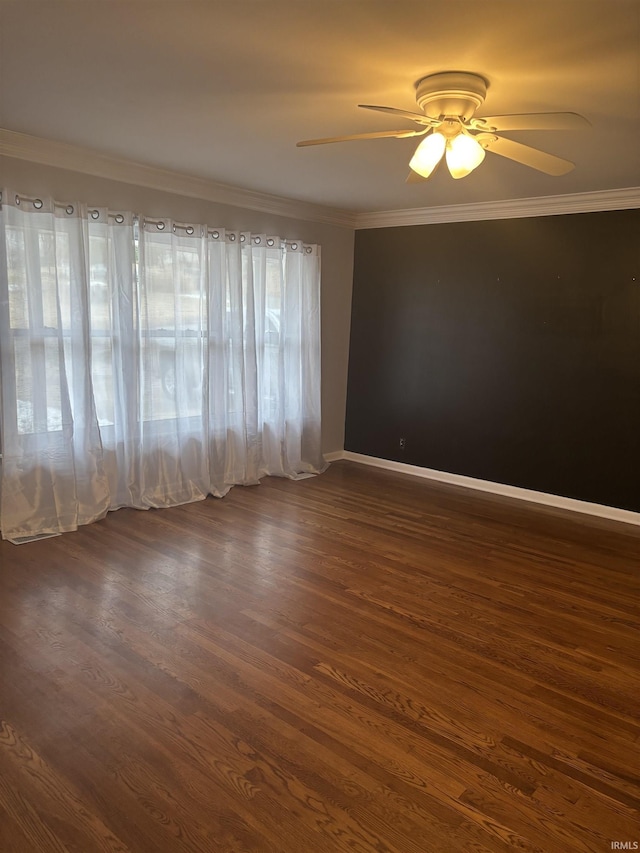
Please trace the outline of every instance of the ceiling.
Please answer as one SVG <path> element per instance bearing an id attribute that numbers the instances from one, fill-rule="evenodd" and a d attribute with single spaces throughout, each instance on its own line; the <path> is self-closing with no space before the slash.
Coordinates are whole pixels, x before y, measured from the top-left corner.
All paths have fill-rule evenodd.
<path id="1" fill-rule="evenodd" d="M 640 0 L 423 0 L 414 3 L 403 0 L 206 0 L 0 0 L 0 127 L 67 143 L 233 186 L 357 212 L 423 208 L 615 189 L 640 185 Z M 442 165 L 428 182 L 407 186 L 405 180 L 416 139 L 382 139 L 296 149 L 301 139 L 416 126 L 406 120 L 358 109 L 357 103 L 375 103 L 415 111 L 414 83 L 423 76 L 445 70 L 471 71 L 484 76 L 490 84 L 482 114 L 573 110 L 588 118 L 593 127 L 585 131 L 521 132 L 511 137 L 576 162 L 576 170 L 562 177 L 550 177 L 492 154 L 469 177 L 455 182 Z"/>

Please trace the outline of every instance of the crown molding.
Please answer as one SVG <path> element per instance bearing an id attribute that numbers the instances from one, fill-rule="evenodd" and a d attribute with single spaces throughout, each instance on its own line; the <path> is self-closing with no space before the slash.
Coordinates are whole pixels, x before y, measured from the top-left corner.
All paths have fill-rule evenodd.
<path id="1" fill-rule="evenodd" d="M 360 213 L 281 197 L 229 185 L 120 158 L 87 148 L 0 128 L 0 155 L 6 156 L 181 195 L 285 217 L 356 229 L 366 229 L 467 221 L 515 218 L 640 208 L 640 187 L 531 198 L 434 207 Z"/>
<path id="2" fill-rule="evenodd" d="M 355 217 L 355 230 L 366 229 L 483 220 L 521 218 L 564 214 L 640 208 L 640 187 L 618 189 L 541 197 L 413 209 L 358 213 Z"/>
<path id="3" fill-rule="evenodd" d="M 249 190 L 120 158 L 91 149 L 0 128 L 0 155 L 65 169 L 104 178 L 218 203 L 240 207 L 280 216 L 353 228 L 355 223 L 354 214 L 348 211 Z"/>

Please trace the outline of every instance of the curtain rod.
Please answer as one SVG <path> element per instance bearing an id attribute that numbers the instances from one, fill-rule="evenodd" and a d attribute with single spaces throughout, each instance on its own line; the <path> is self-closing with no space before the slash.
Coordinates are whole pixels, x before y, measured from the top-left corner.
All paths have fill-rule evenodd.
<path id="1" fill-rule="evenodd" d="M 300 240 L 293 240 L 282 237 L 264 237 L 267 247 L 275 246 L 276 241 L 295 250 L 302 246 L 308 254 L 314 250 L 310 245 L 306 245 Z M 159 219 L 142 216 L 132 213 L 134 223 L 141 225 L 149 224 L 156 225 L 157 229 L 162 232 L 166 227 L 167 219 Z M 44 206 L 43 200 L 39 197 L 16 194 L 15 201 L 18 206 L 23 202 L 31 203 L 38 210 Z M 190 236 L 194 235 L 198 227 L 203 232 L 205 225 L 196 226 L 185 223 L 173 222 L 173 232 L 178 229 L 183 230 Z M 59 202 L 54 199 L 53 204 L 56 209 L 64 210 L 69 216 L 75 212 L 74 204 Z M 121 213 L 113 213 L 107 210 L 107 216 L 119 224 L 125 223 L 125 216 Z M 237 234 L 239 234 L 239 242 L 246 242 L 246 233 L 230 231 L 227 238 L 234 243 Z M 217 240 L 220 236 L 221 232 L 227 229 L 207 229 L 207 235 Z M 99 209 L 88 207 L 89 216 L 95 219 L 99 218 Z M 262 241 L 261 235 L 252 235 L 251 239 L 254 245 L 260 245 Z M 0 191 L 0 207 L 2 203 L 2 191 Z"/>
<path id="2" fill-rule="evenodd" d="M 44 205 L 43 199 L 37 197 L 28 196 L 16 193 L 15 198 L 15 202 L 19 207 L 22 202 L 32 203 L 36 210 L 42 209 Z M 64 210 L 68 215 L 72 215 L 75 211 L 75 206 L 70 203 L 59 202 L 52 199 L 54 208 Z M 114 213 L 107 211 L 108 216 L 120 224 L 125 221 L 124 215 L 120 213 Z M 97 219 L 99 215 L 99 211 L 94 208 L 88 208 L 88 211 L 92 218 Z M 2 193 L 0 190 L 0 204 L 2 204 Z"/>

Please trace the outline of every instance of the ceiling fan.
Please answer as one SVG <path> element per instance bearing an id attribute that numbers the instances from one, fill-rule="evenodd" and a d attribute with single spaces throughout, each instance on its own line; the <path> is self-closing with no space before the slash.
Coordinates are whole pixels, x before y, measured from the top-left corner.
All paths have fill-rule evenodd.
<path id="1" fill-rule="evenodd" d="M 502 156 L 552 176 L 561 176 L 575 168 L 572 162 L 499 135 L 498 132 L 514 132 L 526 130 L 566 130 L 581 129 L 591 124 L 583 116 L 570 112 L 555 112 L 475 117 L 476 111 L 483 105 L 487 90 L 487 81 L 477 74 L 462 72 L 444 72 L 427 76 L 416 83 L 416 100 L 421 112 L 413 112 L 386 106 L 359 104 L 360 108 L 378 111 L 403 117 L 421 125 L 417 130 L 391 130 L 306 140 L 297 143 L 298 147 L 345 141 L 381 138 L 425 137 L 418 146 L 409 164 L 411 170 L 406 181 L 411 183 L 427 180 L 443 157 L 453 178 L 458 179 L 470 174 L 484 159 L 486 151 Z"/>

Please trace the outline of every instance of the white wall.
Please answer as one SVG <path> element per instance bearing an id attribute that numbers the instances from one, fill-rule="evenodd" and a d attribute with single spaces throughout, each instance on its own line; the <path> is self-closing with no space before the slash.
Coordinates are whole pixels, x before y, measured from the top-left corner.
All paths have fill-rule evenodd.
<path id="1" fill-rule="evenodd" d="M 129 210 L 151 217 L 168 217 L 180 221 L 201 223 L 233 230 L 247 230 L 320 244 L 322 249 L 322 441 L 324 454 L 341 450 L 344 446 L 344 433 L 353 264 L 354 231 L 350 228 L 285 217 L 188 197 L 7 157 L 0 156 L 0 185 L 24 194 L 53 196 L 56 200 L 85 202 L 89 204 Z"/>

